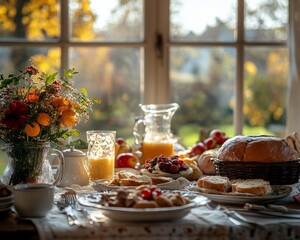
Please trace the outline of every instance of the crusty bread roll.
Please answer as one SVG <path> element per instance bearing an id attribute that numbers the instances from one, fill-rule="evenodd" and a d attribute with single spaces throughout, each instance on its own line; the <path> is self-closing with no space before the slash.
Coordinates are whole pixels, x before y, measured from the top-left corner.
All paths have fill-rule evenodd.
<path id="1" fill-rule="evenodd" d="M 216 156 L 217 152 L 218 149 L 210 149 L 205 151 L 200 155 L 199 156 L 197 160 L 198 164 L 199 167 L 202 172 L 207 175 L 214 175 L 215 173 L 215 168 L 212 160 L 210 159 L 213 158 Z"/>
<path id="2" fill-rule="evenodd" d="M 221 192 L 227 192 L 231 189 L 231 185 L 229 179 L 230 178 L 219 176 L 206 176 L 201 178 L 197 181 L 197 185 L 201 188 L 213 190 Z"/>
<path id="3" fill-rule="evenodd" d="M 226 161 L 233 161 L 256 162 L 280 162 L 296 160 L 298 159 L 298 155 L 296 150 L 290 147 L 285 139 L 280 138 L 272 136 L 258 135 L 250 135 L 246 136 L 236 136 L 229 139 L 222 145 L 218 151 L 216 156 L 219 160 Z"/>
<path id="4" fill-rule="evenodd" d="M 245 180 L 233 180 L 231 183 L 232 188 L 232 192 L 239 193 L 247 193 L 256 195 L 260 195 L 260 196 L 268 194 L 273 192 L 272 187 L 271 187 L 269 182 L 262 179 L 249 179 Z"/>

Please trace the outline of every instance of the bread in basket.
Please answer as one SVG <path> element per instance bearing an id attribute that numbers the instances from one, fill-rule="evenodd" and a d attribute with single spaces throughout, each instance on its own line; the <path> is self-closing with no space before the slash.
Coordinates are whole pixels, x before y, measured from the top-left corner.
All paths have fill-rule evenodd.
<path id="1" fill-rule="evenodd" d="M 296 183 L 299 180 L 300 164 L 297 151 L 287 143 L 285 139 L 272 136 L 260 135 L 249 135 L 243 136 L 239 135 L 231 138 L 224 143 L 218 151 L 215 158 L 213 159 L 216 172 L 217 175 L 226 176 L 231 179 L 248 179 L 261 178 L 268 181 L 273 185 L 290 184 Z"/>

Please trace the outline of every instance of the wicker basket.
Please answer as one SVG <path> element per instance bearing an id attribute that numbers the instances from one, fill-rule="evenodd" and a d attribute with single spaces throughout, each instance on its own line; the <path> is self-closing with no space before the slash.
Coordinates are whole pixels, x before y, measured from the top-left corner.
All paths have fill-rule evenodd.
<path id="1" fill-rule="evenodd" d="M 260 178 L 269 181 L 273 185 L 281 185 L 297 183 L 299 181 L 300 165 L 300 160 L 281 162 L 264 163 L 256 162 L 241 162 L 223 161 L 215 158 L 211 160 L 213 160 L 216 172 L 216 174 L 222 176 L 226 176 L 230 179 L 249 179 Z"/>

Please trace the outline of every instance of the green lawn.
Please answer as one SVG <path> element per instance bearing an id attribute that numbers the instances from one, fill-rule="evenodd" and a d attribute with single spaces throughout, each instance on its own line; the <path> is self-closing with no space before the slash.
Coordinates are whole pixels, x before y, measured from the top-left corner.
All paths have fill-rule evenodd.
<path id="1" fill-rule="evenodd" d="M 182 140 L 182 143 L 187 147 L 191 146 L 196 143 L 199 137 L 199 133 L 200 129 L 199 126 L 191 125 L 183 127 L 179 130 L 179 135 Z M 243 135 L 258 134 L 268 134 L 270 135 L 275 134 L 262 127 L 246 127 L 245 126 Z M 218 129 L 219 129 L 226 133 L 227 136 L 230 137 L 234 136 L 234 130 L 232 125 L 223 125 L 218 127 Z"/>

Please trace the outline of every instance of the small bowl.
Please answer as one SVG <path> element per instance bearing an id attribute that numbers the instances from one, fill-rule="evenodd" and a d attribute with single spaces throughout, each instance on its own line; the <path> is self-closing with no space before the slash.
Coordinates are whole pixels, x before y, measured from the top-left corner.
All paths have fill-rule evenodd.
<path id="1" fill-rule="evenodd" d="M 54 189 L 53 185 L 37 183 L 38 184 L 20 184 L 16 185 L 12 191 L 14 198 L 14 206 L 17 212 L 20 217 L 45 217 L 53 207 L 54 199 Z"/>

